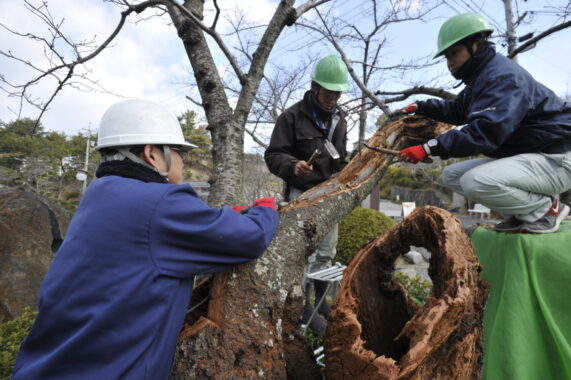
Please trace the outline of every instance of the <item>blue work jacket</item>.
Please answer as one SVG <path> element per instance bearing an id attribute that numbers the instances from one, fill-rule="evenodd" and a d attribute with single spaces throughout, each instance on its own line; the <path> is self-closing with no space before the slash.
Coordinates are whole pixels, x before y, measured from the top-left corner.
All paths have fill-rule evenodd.
<path id="1" fill-rule="evenodd" d="M 213 209 L 201 201 L 191 186 L 153 183 L 115 176 L 105 176 L 90 184 L 72 221 L 63 244 L 57 253 L 41 287 L 38 316 L 18 355 L 13 380 L 71 379 L 76 380 L 146 379 L 153 380 L 167 379 L 172 365 L 177 340 L 190 300 L 194 275 L 225 271 L 238 264 L 253 260 L 263 253 L 274 236 L 278 221 L 278 214 L 268 207 L 253 207 L 244 216 L 227 207 Z"/>
<path id="2" fill-rule="evenodd" d="M 563 153 L 571 150 L 571 107 L 558 97 L 549 89 L 534 79 L 529 73 L 516 63 L 499 54 L 495 54 L 491 60 L 477 73 L 457 96 L 451 100 L 440 100 L 432 99 L 418 102 L 418 112 L 431 118 L 456 125 L 466 125 L 462 128 L 449 131 L 439 136 L 437 150 L 439 156 L 444 159 L 451 157 L 464 157 L 481 154 L 495 158 L 505 157 L 523 153 Z"/>

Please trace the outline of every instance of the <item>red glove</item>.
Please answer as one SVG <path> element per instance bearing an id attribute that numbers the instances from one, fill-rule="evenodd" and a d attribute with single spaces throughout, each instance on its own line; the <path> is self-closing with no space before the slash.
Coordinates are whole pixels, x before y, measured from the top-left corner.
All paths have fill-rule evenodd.
<path id="1" fill-rule="evenodd" d="M 242 213 L 243 210 L 249 209 L 249 206 L 235 206 L 231 208 L 233 209 L 232 210 L 236 211 L 237 212 Z"/>
<path id="2" fill-rule="evenodd" d="M 401 113 L 410 114 L 416 112 L 418 108 L 418 106 L 416 102 L 413 102 L 406 106 L 406 107 L 396 110 L 395 113 Z"/>
<path id="3" fill-rule="evenodd" d="M 268 207 L 274 210 L 276 210 L 275 201 L 274 197 L 269 197 L 271 198 L 262 198 L 255 200 L 255 201 L 252 207 L 257 206 Z"/>
<path id="4" fill-rule="evenodd" d="M 399 155 L 402 160 L 415 164 L 423 160 L 428 156 L 422 145 L 416 145 L 404 149 L 399 152 Z"/>

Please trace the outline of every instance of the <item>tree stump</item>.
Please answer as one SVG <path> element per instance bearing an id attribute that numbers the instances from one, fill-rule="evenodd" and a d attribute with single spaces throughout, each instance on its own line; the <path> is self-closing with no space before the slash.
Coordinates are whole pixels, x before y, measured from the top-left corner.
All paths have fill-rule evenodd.
<path id="1" fill-rule="evenodd" d="M 325 343 L 326 365 L 325 372 L 328 380 L 352 379 L 479 379 L 482 362 L 482 332 L 483 310 L 489 290 L 488 285 L 479 276 L 480 266 L 469 238 L 464 232 L 459 221 L 445 210 L 428 206 L 416 210 L 404 220 L 388 232 L 363 247 L 346 270 L 339 295 L 333 306 L 329 321 Z M 394 279 L 394 262 L 398 256 L 407 252 L 410 245 L 425 247 L 432 253 L 430 261 L 429 273 L 434 285 L 432 292 L 425 305 L 418 304 L 409 297 L 405 288 Z"/>

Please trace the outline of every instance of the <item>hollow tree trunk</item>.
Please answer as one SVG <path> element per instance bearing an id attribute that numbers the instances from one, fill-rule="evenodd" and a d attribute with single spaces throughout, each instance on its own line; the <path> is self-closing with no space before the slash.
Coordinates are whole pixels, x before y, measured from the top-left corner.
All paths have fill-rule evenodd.
<path id="1" fill-rule="evenodd" d="M 195 289 L 192 305 L 200 301 L 201 295 L 210 294 L 209 301 L 191 313 L 181 333 L 174 371 L 172 377 L 178 379 L 278 379 L 291 378 L 314 379 L 320 378 L 320 373 L 313 360 L 311 351 L 300 334 L 300 324 L 303 295 L 301 284 L 303 269 L 306 259 L 333 225 L 359 205 L 379 180 L 392 160 L 391 156 L 362 148 L 341 173 L 303 194 L 281 210 L 279 229 L 270 247 L 258 260 L 238 267 L 221 275 L 216 275 L 209 289 Z M 388 125 L 378 132 L 368 141 L 368 145 L 395 149 L 407 139 L 424 141 L 452 127 L 427 119 L 415 117 L 406 117 Z"/>
<path id="2" fill-rule="evenodd" d="M 416 210 L 386 234 L 379 237 L 362 248 L 345 272 L 341 290 L 330 315 L 325 345 L 327 380 L 348 379 L 370 380 L 395 379 L 479 379 L 483 356 L 482 339 L 483 310 L 489 289 L 487 284 L 479 277 L 480 266 L 469 238 L 464 232 L 458 219 L 446 211 L 435 207 L 428 206 Z M 434 284 L 433 292 L 423 307 L 410 299 L 404 287 L 394 280 L 394 263 L 398 256 L 409 251 L 410 245 L 425 247 L 431 252 L 429 272 Z"/>

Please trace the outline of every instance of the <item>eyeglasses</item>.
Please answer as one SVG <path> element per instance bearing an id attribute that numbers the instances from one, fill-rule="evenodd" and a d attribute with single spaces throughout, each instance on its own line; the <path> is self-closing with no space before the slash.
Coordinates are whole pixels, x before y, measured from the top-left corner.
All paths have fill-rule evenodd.
<path id="1" fill-rule="evenodd" d="M 176 152 L 181 158 L 184 162 L 187 159 L 189 152 L 181 149 L 179 147 L 175 147 L 169 146 L 169 149 L 172 151 Z"/>

